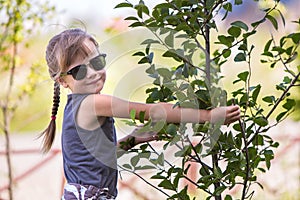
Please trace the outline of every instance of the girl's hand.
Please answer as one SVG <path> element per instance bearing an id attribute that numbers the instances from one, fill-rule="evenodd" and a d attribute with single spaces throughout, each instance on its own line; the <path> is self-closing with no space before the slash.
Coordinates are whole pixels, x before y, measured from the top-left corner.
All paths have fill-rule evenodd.
<path id="1" fill-rule="evenodd" d="M 136 145 L 147 142 L 153 141 L 158 139 L 157 133 L 152 131 L 142 132 L 138 131 L 143 127 L 138 127 L 133 130 L 133 132 L 128 136 L 130 136 L 135 138 L 135 145 Z"/>
<path id="2" fill-rule="evenodd" d="M 240 119 L 240 109 L 238 105 L 234 105 L 230 106 L 220 107 L 215 108 L 210 111 L 210 122 L 215 123 L 221 123 L 226 125 L 236 121 Z"/>
<path id="3" fill-rule="evenodd" d="M 157 133 L 152 131 L 142 132 L 138 131 L 142 128 L 142 126 L 134 129 L 132 133 L 127 136 L 123 138 L 118 141 L 118 145 L 121 149 L 126 150 L 130 149 L 139 144 L 156 140 L 158 140 L 158 138 Z"/>

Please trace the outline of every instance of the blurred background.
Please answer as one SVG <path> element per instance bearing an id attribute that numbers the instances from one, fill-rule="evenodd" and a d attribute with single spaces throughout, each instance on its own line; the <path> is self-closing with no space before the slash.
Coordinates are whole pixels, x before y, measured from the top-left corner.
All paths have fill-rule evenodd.
<path id="1" fill-rule="evenodd" d="M 58 132 L 52 151 L 45 155 L 40 153 L 41 141 L 38 136 L 48 124 L 50 118 L 52 104 L 53 82 L 49 77 L 44 57 L 47 43 L 52 36 L 69 27 L 76 27 L 83 28 L 96 37 L 100 45 L 100 51 L 107 53 L 107 81 L 103 92 L 123 98 L 144 102 L 146 98 L 145 89 L 153 82 L 144 72 L 146 68 L 137 65 L 138 58 L 130 56 L 136 51 L 144 48 L 139 44 L 147 38 L 151 37 L 149 31 L 142 29 L 131 30 L 124 18 L 134 14 L 130 9 L 113 9 L 117 4 L 123 2 L 118 0 L 105 1 L 85 0 L 51 0 L 48 4 L 56 7 L 56 11 L 51 18 L 44 22 L 42 26 L 27 36 L 28 46 L 18 50 L 23 63 L 16 70 L 15 84 L 12 90 L 18 90 L 29 82 L 30 66 L 38 62 L 40 67 L 35 71 L 37 83 L 36 87 L 30 95 L 22 97 L 11 123 L 11 129 L 10 140 L 12 152 L 12 163 L 14 182 L 14 194 L 15 200 L 31 200 L 40 199 L 47 200 L 60 199 L 64 182 L 61 156 L 60 151 L 60 138 L 61 124 L 57 123 Z M 281 144 L 275 151 L 275 158 L 272 162 L 271 169 L 264 174 L 258 175 L 259 182 L 264 186 L 264 190 L 258 188 L 254 199 L 273 199 L 296 200 L 300 199 L 300 121 L 299 110 L 283 123 L 268 132 L 272 138 Z M 135 176 L 131 174 L 122 173 L 118 186 L 119 195 L 117 199 L 165 199 L 165 197 Z M 255 37 L 257 45 L 264 44 L 271 34 L 275 37 L 298 30 L 289 21 L 299 18 L 300 0 L 285 0 L 281 6 L 286 17 L 286 28 L 276 32 L 270 27 L 264 27 L 265 31 Z M 261 67 L 257 57 L 257 64 L 253 76 L 253 83 L 258 82 L 263 84 L 265 89 L 264 94 L 268 93 L 267 87 L 273 88 L 278 79 L 282 79 L 282 75 L 275 70 L 271 71 L 267 68 Z M 222 33 L 231 20 L 238 19 L 254 21 L 259 13 L 254 13 L 256 3 L 246 0 L 244 4 L 236 9 L 234 13 L 229 16 L 228 21 L 219 22 L 219 29 Z M 0 131 L 0 199 L 8 200 L 7 187 L 8 182 L 7 175 L 7 167 L 5 157 L 5 135 Z M 225 77 L 222 84 L 230 91 L 233 86 L 232 82 L 244 66 L 233 66 L 241 68 L 234 69 L 230 66 L 226 66 L 221 70 Z M 132 130 L 117 118 L 116 123 L 118 137 L 123 137 Z M 1 70 L 1 85 L 0 96 L 4 99 L 4 92 L 8 85 L 8 72 Z M 62 88 L 61 93 L 61 105 L 58 114 L 58 122 L 62 120 L 63 107 L 66 95 L 70 92 Z M 150 7 L 162 1 L 154 0 L 144 1 Z M 299 90 L 293 95 L 299 100 Z M 168 64 L 164 61 L 160 61 L 162 66 Z M 239 191 L 231 191 L 233 195 Z M 147 177 L 147 173 L 142 175 Z"/>

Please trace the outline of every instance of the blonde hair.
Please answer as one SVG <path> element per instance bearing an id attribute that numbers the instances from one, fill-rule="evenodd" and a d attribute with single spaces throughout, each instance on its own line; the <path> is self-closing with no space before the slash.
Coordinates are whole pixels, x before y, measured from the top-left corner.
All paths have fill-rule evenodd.
<path id="1" fill-rule="evenodd" d="M 45 153 L 49 151 L 52 145 L 55 138 L 56 130 L 56 117 L 59 105 L 60 97 L 60 88 L 59 84 L 56 80 L 60 77 L 60 73 L 66 71 L 71 64 L 74 60 L 74 58 L 81 57 L 83 58 L 88 56 L 92 52 L 88 47 L 84 45 L 84 41 L 87 39 L 91 41 L 98 47 L 98 44 L 94 38 L 90 35 L 84 31 L 80 29 L 68 29 L 53 37 L 49 42 L 46 51 L 46 59 L 50 76 L 55 82 L 54 85 L 54 91 L 52 111 L 51 120 L 47 128 L 42 132 L 40 136 L 44 136 L 42 149 Z"/>

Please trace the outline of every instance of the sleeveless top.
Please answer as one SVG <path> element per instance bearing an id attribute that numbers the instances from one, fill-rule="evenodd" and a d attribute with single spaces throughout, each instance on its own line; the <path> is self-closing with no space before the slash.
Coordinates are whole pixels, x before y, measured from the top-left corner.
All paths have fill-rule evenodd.
<path id="1" fill-rule="evenodd" d="M 84 129 L 77 125 L 76 118 L 77 112 L 81 103 L 89 94 L 70 94 L 68 97 L 64 113 L 62 132 L 62 146 L 63 164 L 65 176 L 68 183 L 75 183 L 83 185 L 92 185 L 99 188 L 108 188 L 110 195 L 117 196 L 117 191 L 116 187 L 117 183 L 117 169 L 116 146 L 116 135 L 113 118 L 109 117 L 106 118 L 104 123 L 92 131 Z"/>

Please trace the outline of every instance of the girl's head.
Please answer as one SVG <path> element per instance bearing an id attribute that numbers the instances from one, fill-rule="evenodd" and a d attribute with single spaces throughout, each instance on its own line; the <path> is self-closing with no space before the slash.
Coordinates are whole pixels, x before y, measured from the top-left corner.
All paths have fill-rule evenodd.
<path id="1" fill-rule="evenodd" d="M 46 60 L 51 78 L 55 81 L 54 86 L 54 93 L 51 120 L 49 126 L 41 135 L 44 135 L 43 150 L 45 152 L 49 151 L 51 147 L 55 137 L 56 126 L 55 121 L 60 99 L 60 90 L 59 86 L 61 85 L 66 88 L 70 88 L 73 93 L 99 93 L 101 90 L 104 84 L 106 76 L 104 69 L 105 61 L 105 56 L 98 51 L 98 44 L 92 36 L 80 29 L 68 29 L 55 36 L 50 40 L 46 50 Z"/>
<path id="2" fill-rule="evenodd" d="M 93 49 L 86 45 L 85 46 L 86 41 L 90 41 L 98 49 L 98 44 L 94 38 L 90 35 L 84 31 L 80 29 L 68 29 L 55 36 L 50 40 L 46 50 L 46 59 L 49 70 L 50 75 L 53 80 L 57 80 L 60 76 L 61 72 L 67 71 L 69 67 L 73 64 L 74 60 L 79 58 L 84 59 L 93 53 Z"/>

